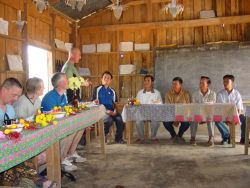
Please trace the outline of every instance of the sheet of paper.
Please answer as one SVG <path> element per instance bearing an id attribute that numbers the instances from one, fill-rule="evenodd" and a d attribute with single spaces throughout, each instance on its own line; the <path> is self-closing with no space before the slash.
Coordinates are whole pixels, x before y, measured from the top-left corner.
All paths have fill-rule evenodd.
<path id="1" fill-rule="evenodd" d="M 19 55 L 15 55 L 7 54 L 7 57 L 9 68 L 11 71 L 23 71 L 22 59 L 21 58 Z"/>
<path id="2" fill-rule="evenodd" d="M 55 43 L 57 48 L 61 49 L 66 50 L 65 43 L 62 41 L 58 39 L 55 39 Z"/>
<path id="3" fill-rule="evenodd" d="M 91 74 L 89 68 L 79 68 L 79 75 L 82 76 L 90 76 Z"/>
<path id="4" fill-rule="evenodd" d="M 8 35 L 8 21 L 4 20 L 1 18 L 0 19 L 0 34 Z"/>

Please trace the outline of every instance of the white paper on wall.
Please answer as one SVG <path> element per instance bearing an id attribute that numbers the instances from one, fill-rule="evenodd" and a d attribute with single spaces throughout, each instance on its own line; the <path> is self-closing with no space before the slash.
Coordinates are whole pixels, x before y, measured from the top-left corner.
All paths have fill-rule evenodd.
<path id="1" fill-rule="evenodd" d="M 65 43 L 62 41 L 58 39 L 55 39 L 55 43 L 57 48 L 61 49 L 66 50 Z"/>
<path id="2" fill-rule="evenodd" d="M 21 59 L 20 55 L 15 55 L 7 54 L 7 58 L 10 71 L 23 71 L 22 59 Z"/>
<path id="3" fill-rule="evenodd" d="M 95 53 L 96 51 L 96 45 L 94 44 L 89 44 L 87 45 L 82 45 L 82 53 Z"/>
<path id="4" fill-rule="evenodd" d="M 8 35 L 8 21 L 7 21 L 2 18 L 0 18 L 0 34 L 7 35 Z"/>
<path id="5" fill-rule="evenodd" d="M 90 76 L 91 75 L 90 70 L 89 68 L 79 68 L 79 71 L 78 72 L 80 76 Z"/>

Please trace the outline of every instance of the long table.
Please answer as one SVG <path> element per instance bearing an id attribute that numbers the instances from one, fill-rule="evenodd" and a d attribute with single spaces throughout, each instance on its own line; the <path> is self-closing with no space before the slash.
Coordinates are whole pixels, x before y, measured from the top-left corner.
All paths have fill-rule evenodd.
<path id="1" fill-rule="evenodd" d="M 61 184 L 61 179 L 60 156 L 60 148 L 59 141 L 63 138 L 78 131 L 88 127 L 98 122 L 99 126 L 101 146 L 102 153 L 105 153 L 105 140 L 103 119 L 105 112 L 105 107 L 101 105 L 96 107 L 91 107 L 90 110 L 86 110 L 78 114 L 59 120 L 57 125 L 52 125 L 34 131 L 30 131 L 26 130 L 22 132 L 22 136 L 21 140 L 16 143 L 10 140 L 0 140 L 0 172 L 7 170 L 37 155 L 45 150 L 46 150 L 47 166 L 47 174 L 49 179 L 58 182 L 60 188 Z"/>
<path id="2" fill-rule="evenodd" d="M 240 123 L 239 116 L 235 105 L 231 104 L 218 104 L 220 103 L 212 104 L 197 104 L 191 103 L 193 104 L 142 104 L 137 106 L 133 105 L 125 105 L 122 112 L 122 117 L 124 122 L 126 122 L 126 126 L 128 133 L 128 144 L 131 144 L 132 136 L 131 132 L 132 121 L 140 120 L 141 121 L 149 121 L 151 120 L 163 122 L 170 122 L 174 121 L 183 122 L 187 121 L 188 122 L 220 122 L 222 121 L 229 122 L 230 134 L 231 142 L 233 147 L 235 147 L 235 125 Z"/>

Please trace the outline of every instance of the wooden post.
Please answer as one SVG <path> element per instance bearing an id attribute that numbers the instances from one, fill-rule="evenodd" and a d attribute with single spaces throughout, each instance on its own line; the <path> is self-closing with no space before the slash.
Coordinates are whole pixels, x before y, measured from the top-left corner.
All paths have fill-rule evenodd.
<path id="1" fill-rule="evenodd" d="M 98 133 L 98 124 L 96 122 L 94 125 L 94 130 L 95 136 L 96 138 L 99 134 Z"/>
<path id="2" fill-rule="evenodd" d="M 92 128 L 88 127 L 85 129 L 86 133 L 86 144 L 89 145 L 90 143 L 91 137 L 90 139 L 91 129 Z"/>
<path id="3" fill-rule="evenodd" d="M 132 136 L 131 131 L 132 133 L 131 129 L 132 131 L 132 122 L 130 121 L 128 122 L 126 122 L 126 128 L 128 133 L 128 137 L 127 144 L 130 145 L 132 140 Z"/>
<path id="4" fill-rule="evenodd" d="M 246 128 L 245 133 L 245 155 L 248 155 L 249 141 L 249 134 L 250 128 L 249 124 L 250 120 L 250 117 L 246 117 L 246 126 L 245 130 Z"/>
<path id="5" fill-rule="evenodd" d="M 127 140 L 127 127 L 125 123 L 123 134 L 123 139 L 126 140 Z"/>
<path id="6" fill-rule="evenodd" d="M 53 72 L 57 71 L 56 68 L 56 56 L 55 41 L 56 35 L 55 20 L 55 14 L 53 13 L 51 13 L 52 22 L 52 26 L 51 26 L 52 28 L 50 32 L 50 44 L 52 47 L 52 56 L 53 68 L 52 66 Z"/>
<path id="7" fill-rule="evenodd" d="M 230 140 L 233 148 L 235 148 L 235 126 L 237 126 L 233 123 L 231 121 L 229 125 L 230 133 Z"/>
<path id="8" fill-rule="evenodd" d="M 149 121 L 145 121 L 147 122 L 144 122 L 144 139 L 148 139 L 149 137 L 149 128 L 150 124 L 149 126 L 150 122 Z"/>
<path id="9" fill-rule="evenodd" d="M 39 171 L 38 162 L 38 156 L 36 156 L 32 158 L 32 162 L 36 171 L 38 172 Z"/>
<path id="10" fill-rule="evenodd" d="M 49 180 L 57 182 L 57 186 L 60 188 L 61 186 L 61 175 L 60 158 L 60 148 L 59 141 L 57 141 L 51 145 L 46 151 L 47 165 L 47 176 Z"/>
<path id="11" fill-rule="evenodd" d="M 100 139 L 101 149 L 103 154 L 106 154 L 105 142 L 105 138 L 104 125 L 103 119 L 101 119 L 98 124 L 99 129 Z"/>

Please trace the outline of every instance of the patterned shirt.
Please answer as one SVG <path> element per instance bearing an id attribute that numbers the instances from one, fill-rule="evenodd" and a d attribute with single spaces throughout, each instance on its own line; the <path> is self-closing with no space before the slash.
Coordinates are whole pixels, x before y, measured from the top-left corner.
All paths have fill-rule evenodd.
<path id="1" fill-rule="evenodd" d="M 216 93 L 214 91 L 210 90 L 208 90 L 208 92 L 204 95 L 202 94 L 200 90 L 195 92 L 194 92 L 192 96 L 192 103 L 215 103 L 216 101 Z"/>
<path id="2" fill-rule="evenodd" d="M 168 91 L 165 97 L 165 103 L 174 103 L 172 104 L 179 103 L 190 103 L 190 96 L 188 92 L 186 90 L 182 89 L 181 90 L 179 93 L 180 94 L 176 94 L 172 89 L 169 91 Z"/>

